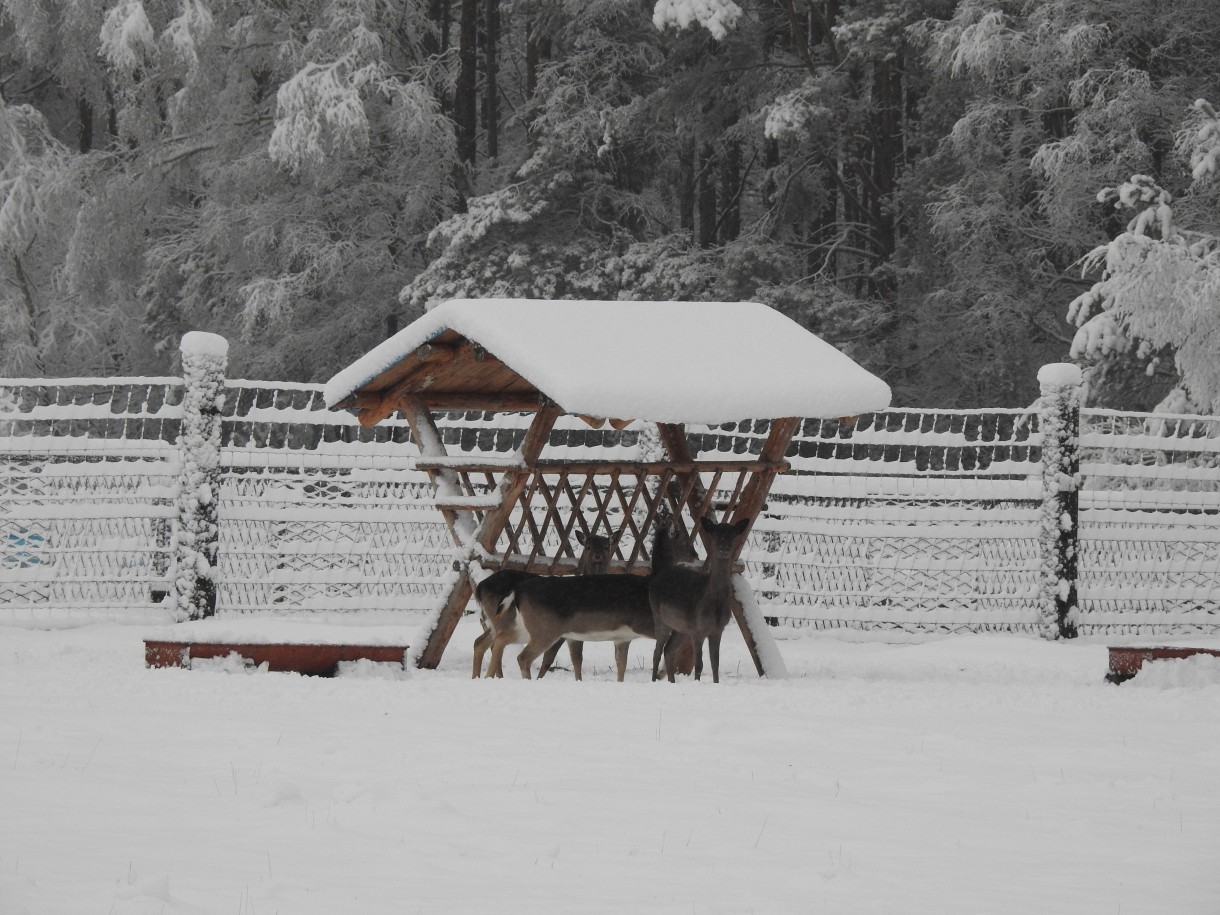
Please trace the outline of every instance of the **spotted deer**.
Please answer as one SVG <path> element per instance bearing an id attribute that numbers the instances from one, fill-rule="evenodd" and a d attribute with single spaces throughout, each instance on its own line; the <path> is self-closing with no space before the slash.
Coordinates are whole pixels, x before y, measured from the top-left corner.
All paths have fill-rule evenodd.
<path id="1" fill-rule="evenodd" d="M 706 638 L 714 683 L 719 683 L 719 652 L 722 634 L 730 618 L 732 594 L 731 577 L 735 542 L 748 528 L 750 519 L 743 519 L 734 524 L 714 522 L 705 517 L 700 519 L 701 526 L 709 536 L 708 571 L 702 572 L 681 564 L 674 564 L 651 577 L 648 590 L 653 615 L 656 644 L 653 657 L 652 680 L 659 680 L 659 664 L 664 655 L 668 680 L 674 682 L 674 658 L 679 634 L 689 635 L 693 641 L 695 661 L 695 678 L 700 679 L 703 666 L 702 647 Z"/>
<path id="2" fill-rule="evenodd" d="M 475 597 L 480 607 L 480 618 L 484 631 L 475 639 L 472 678 L 478 678 L 482 671 L 483 658 L 489 649 L 493 652 L 487 673 L 488 677 L 502 677 L 502 654 L 507 645 L 527 642 L 529 637 L 511 606 L 514 591 L 523 582 L 539 577 L 532 573 L 513 570 L 501 570 L 491 574 L 476 586 Z M 610 536 L 588 535 L 579 530 L 575 536 L 583 548 L 576 570 L 576 575 L 603 574 L 608 567 L 621 532 L 616 532 Z M 578 642 L 568 642 L 574 669 L 579 671 L 583 658 L 583 646 Z M 544 668 L 554 659 L 555 652 L 551 652 Z"/>

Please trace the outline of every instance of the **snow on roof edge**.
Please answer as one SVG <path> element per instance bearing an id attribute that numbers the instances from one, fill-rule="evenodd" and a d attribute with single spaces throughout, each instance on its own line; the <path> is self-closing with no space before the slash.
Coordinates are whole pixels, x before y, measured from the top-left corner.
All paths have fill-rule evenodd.
<path id="1" fill-rule="evenodd" d="M 486 299 L 455 299 L 438 306 L 331 378 L 323 389 L 327 406 L 335 405 L 447 329 L 479 343 L 571 413 L 666 422 L 721 422 L 789 416 L 837 416 L 879 411 L 890 405 L 890 387 L 830 345 L 771 307 L 755 303 Z"/>

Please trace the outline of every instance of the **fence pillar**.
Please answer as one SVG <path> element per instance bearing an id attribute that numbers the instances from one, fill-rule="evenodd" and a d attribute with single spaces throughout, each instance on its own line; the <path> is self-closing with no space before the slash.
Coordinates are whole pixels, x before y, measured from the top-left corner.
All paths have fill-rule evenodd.
<path id="1" fill-rule="evenodd" d="M 216 608 L 216 584 L 214 576 L 218 550 L 217 504 L 220 474 L 220 412 L 223 401 L 228 345 L 226 338 L 210 333 L 189 332 L 183 336 L 180 346 L 184 391 L 181 432 L 179 438 L 180 471 L 177 501 L 178 523 L 174 544 L 175 566 L 174 584 L 176 609 L 181 617 L 196 619 L 212 616 Z"/>
<path id="2" fill-rule="evenodd" d="M 1040 543 L 1041 562 L 1040 625 L 1042 634 L 1046 639 L 1072 638 L 1077 635 L 1078 610 L 1077 581 L 1080 466 L 1079 460 L 1080 413 L 1082 376 L 1080 368 L 1068 362 L 1044 365 L 1037 374 L 1041 389 L 1040 424 L 1042 435 L 1042 493 Z"/>

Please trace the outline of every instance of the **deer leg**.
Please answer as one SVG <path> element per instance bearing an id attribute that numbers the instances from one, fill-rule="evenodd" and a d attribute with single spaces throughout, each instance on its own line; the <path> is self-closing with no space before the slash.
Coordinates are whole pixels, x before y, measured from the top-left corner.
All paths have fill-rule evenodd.
<path id="1" fill-rule="evenodd" d="M 489 678 L 500 678 L 503 676 L 502 667 L 502 656 L 507 643 L 504 642 L 497 636 L 493 641 L 490 660 L 486 675 Z"/>
<path id="2" fill-rule="evenodd" d="M 537 679 L 541 679 L 550 669 L 564 640 L 560 639 L 543 654 Z"/>
<path id="3" fill-rule="evenodd" d="M 615 642 L 615 656 L 618 682 L 624 682 L 627 666 L 630 643 L 629 639 Z"/>
<path id="4" fill-rule="evenodd" d="M 505 633 L 497 632 L 492 643 L 491 656 L 486 676 L 490 678 L 503 678 L 502 660 L 503 654 L 508 645 L 513 644 L 515 633 Z"/>
<path id="5" fill-rule="evenodd" d="M 719 683 L 719 655 L 722 632 L 716 632 L 708 636 L 708 646 L 709 658 L 712 669 L 713 683 Z"/>
<path id="6" fill-rule="evenodd" d="M 682 641 L 681 634 L 676 631 L 671 630 L 666 640 L 664 655 L 668 682 L 675 683 L 675 657 Z"/>
<path id="7" fill-rule="evenodd" d="M 574 675 L 576 681 L 582 681 L 583 651 L 583 642 L 578 640 L 568 639 L 569 652 L 573 667 Z M 558 644 L 554 647 L 558 648 Z"/>
<path id="8" fill-rule="evenodd" d="M 548 642 L 538 640 L 531 636 L 530 640 L 518 655 L 518 664 L 523 678 L 531 680 L 531 668 L 534 661 L 549 648 L 557 644 L 560 638 L 556 637 Z"/>
<path id="9" fill-rule="evenodd" d="M 485 628 L 483 632 L 475 639 L 473 647 L 474 651 L 473 661 L 472 678 L 478 679 L 482 672 L 482 668 L 483 660 L 489 648 L 494 640 L 494 633 L 489 629 Z"/>
<path id="10" fill-rule="evenodd" d="M 658 619 L 655 623 L 655 645 L 653 654 L 652 677 L 653 682 L 659 679 L 659 668 L 661 658 L 672 632 L 665 627 Z M 672 668 L 667 657 L 666 662 L 667 671 L 670 681 L 673 682 Z"/>
<path id="11" fill-rule="evenodd" d="M 694 679 L 700 680 L 703 667 L 703 639 L 702 635 L 691 634 L 691 639 L 694 652 Z"/>

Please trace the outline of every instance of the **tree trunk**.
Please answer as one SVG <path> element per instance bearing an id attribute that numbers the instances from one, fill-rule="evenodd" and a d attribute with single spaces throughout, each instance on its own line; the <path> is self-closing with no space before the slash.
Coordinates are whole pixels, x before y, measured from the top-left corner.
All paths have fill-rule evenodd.
<path id="1" fill-rule="evenodd" d="M 33 374 L 41 375 L 44 370 L 44 364 L 38 340 L 37 317 L 37 311 L 32 291 L 21 260 L 18 255 L 12 253 L 11 258 L 17 283 L 26 312 L 27 338 L 31 354 L 31 360 L 34 370 Z"/>
<path id="2" fill-rule="evenodd" d="M 477 44 L 478 0 L 461 0 L 459 19 L 459 70 L 455 92 L 454 118 L 456 127 L 458 159 L 472 166 L 476 158 L 477 118 Z"/>
<path id="3" fill-rule="evenodd" d="M 701 248 L 708 248 L 713 246 L 716 240 L 717 208 L 717 196 L 714 173 L 715 163 L 715 153 L 711 144 L 704 144 L 699 157 L 699 168 L 696 180 L 698 215 L 698 243 Z"/>
<path id="4" fill-rule="evenodd" d="M 82 97 L 78 100 L 79 134 L 79 153 L 89 153 L 93 147 L 93 107 L 86 98 Z"/>
<path id="5" fill-rule="evenodd" d="M 484 117 L 484 124 L 487 135 L 487 155 L 490 160 L 498 159 L 498 128 L 499 110 L 498 87 L 498 41 L 500 33 L 500 0 L 486 0 L 485 15 L 485 34 L 484 54 L 485 58 Z"/>
<path id="6" fill-rule="evenodd" d="M 738 141 L 732 140 L 727 143 L 724 157 L 720 169 L 721 198 L 722 212 L 719 218 L 718 241 L 723 244 L 736 239 L 740 235 L 741 221 L 740 195 L 741 175 L 741 149 Z"/>
<path id="7" fill-rule="evenodd" d="M 696 170 L 694 142 L 688 138 L 680 142 L 678 153 L 678 184 L 677 191 L 680 228 L 693 234 L 695 226 Z"/>

